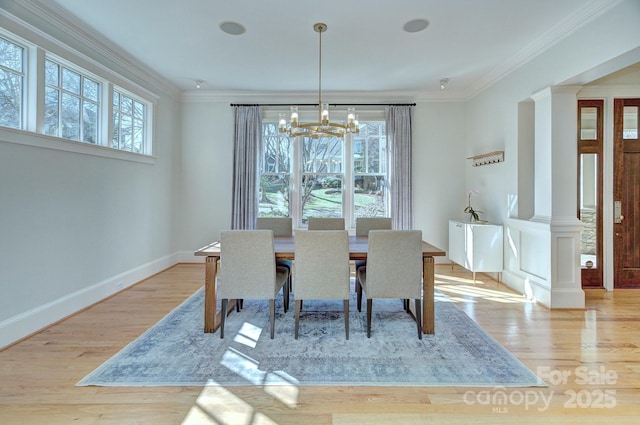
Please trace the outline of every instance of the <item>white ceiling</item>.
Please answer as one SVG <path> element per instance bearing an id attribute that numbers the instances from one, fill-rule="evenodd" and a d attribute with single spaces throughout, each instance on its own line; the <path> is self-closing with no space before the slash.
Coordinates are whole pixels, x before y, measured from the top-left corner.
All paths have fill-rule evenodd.
<path id="1" fill-rule="evenodd" d="M 325 22 L 329 28 L 323 35 L 322 91 L 376 91 L 417 95 L 440 92 L 439 81 L 443 78 L 450 79 L 446 91 L 467 96 L 474 95 L 523 63 L 599 15 L 618 0 L 325 0 L 319 1 L 295 0 L 51 0 L 85 23 L 110 42 L 120 47 L 182 90 L 195 90 L 195 80 L 203 80 L 202 91 L 318 91 L 318 34 L 312 29 L 315 22 Z M 247 28 L 246 34 L 234 36 L 221 32 L 219 24 L 225 21 L 237 21 Z M 406 33 L 402 28 L 405 23 L 418 18 L 430 20 L 429 28 L 419 33 Z"/>

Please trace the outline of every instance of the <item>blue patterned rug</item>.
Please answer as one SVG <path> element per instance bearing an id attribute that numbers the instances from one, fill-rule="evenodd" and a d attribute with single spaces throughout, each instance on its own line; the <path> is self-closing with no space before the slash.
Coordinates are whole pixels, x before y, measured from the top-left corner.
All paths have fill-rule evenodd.
<path id="1" fill-rule="evenodd" d="M 293 307 L 285 314 L 282 308 L 282 298 L 277 300 L 275 339 L 270 340 L 268 302 L 245 300 L 243 311 L 228 315 L 224 340 L 218 334 L 203 334 L 203 287 L 155 325 L 79 382 L 77 386 L 203 386 L 209 384 L 228 386 L 254 385 L 401 386 L 500 386 L 507 387 L 542 386 L 547 385 L 443 295 L 437 294 L 435 306 L 435 334 L 418 339 L 415 322 L 403 309 L 401 300 L 374 300 L 371 339 L 366 338 L 366 318 L 364 300 L 362 313 L 357 312 L 353 295 L 350 306 L 350 340 L 345 340 L 342 301 L 306 301 L 301 315 L 299 340 L 295 340 Z"/>

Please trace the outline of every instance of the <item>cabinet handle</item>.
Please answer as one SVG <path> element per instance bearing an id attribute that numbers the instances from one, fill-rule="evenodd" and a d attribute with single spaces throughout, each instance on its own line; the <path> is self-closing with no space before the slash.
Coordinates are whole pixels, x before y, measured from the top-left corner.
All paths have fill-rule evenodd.
<path id="1" fill-rule="evenodd" d="M 463 226 L 460 224 L 456 224 L 456 227 L 460 228 Z"/>

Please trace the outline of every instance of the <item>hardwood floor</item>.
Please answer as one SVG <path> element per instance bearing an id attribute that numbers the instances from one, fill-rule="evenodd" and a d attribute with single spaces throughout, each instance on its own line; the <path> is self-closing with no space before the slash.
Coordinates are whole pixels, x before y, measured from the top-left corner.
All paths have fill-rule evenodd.
<path id="1" fill-rule="evenodd" d="M 562 424 L 638 423 L 640 415 L 640 290 L 619 290 L 610 294 L 600 290 L 588 290 L 586 311 L 550 311 L 527 300 L 480 273 L 474 286 L 470 272 L 445 265 L 436 266 L 436 286 L 532 370 L 545 375 L 549 388 L 486 388 L 414 387 L 306 387 L 294 388 L 258 387 L 74 387 L 78 381 L 155 323 L 204 283 L 204 264 L 179 264 L 0 352 L 0 424 L 247 424 L 470 424 L 528 423 Z M 506 402 L 499 404 L 501 394 L 505 394 Z"/>

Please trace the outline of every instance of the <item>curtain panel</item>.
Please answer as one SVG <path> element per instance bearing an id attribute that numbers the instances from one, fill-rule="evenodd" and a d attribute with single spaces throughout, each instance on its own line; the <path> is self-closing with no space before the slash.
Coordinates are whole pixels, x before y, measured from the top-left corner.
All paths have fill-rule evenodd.
<path id="1" fill-rule="evenodd" d="M 233 171 L 232 202 L 232 229 L 250 229 L 254 228 L 258 212 L 260 163 L 262 155 L 262 108 L 258 106 L 234 106 L 234 148 Z"/>
<path id="2" fill-rule="evenodd" d="M 412 119 L 413 107 L 402 105 L 390 105 L 385 108 L 386 130 L 386 137 L 389 172 L 389 194 L 390 210 L 394 229 L 403 230 L 413 229 L 412 204 Z"/>

